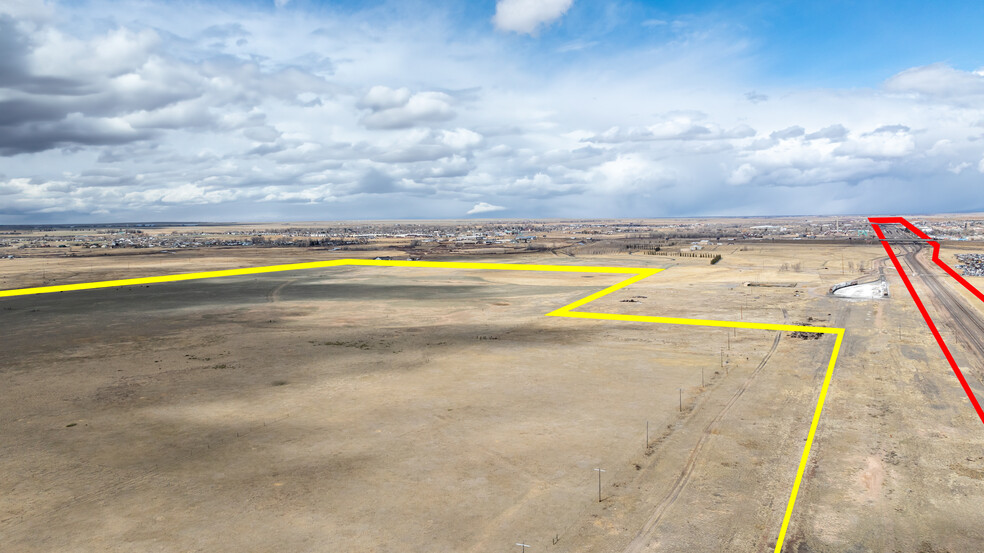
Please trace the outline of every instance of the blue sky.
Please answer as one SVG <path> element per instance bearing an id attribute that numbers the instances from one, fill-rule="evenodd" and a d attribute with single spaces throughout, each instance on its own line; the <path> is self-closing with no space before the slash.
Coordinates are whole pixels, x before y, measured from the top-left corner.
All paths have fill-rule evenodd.
<path id="1" fill-rule="evenodd" d="M 822 2 L 787 1 L 778 2 L 746 1 L 574 2 L 562 17 L 543 26 L 535 36 L 512 34 L 511 46 L 538 61 L 543 56 L 555 63 L 576 63 L 580 56 L 556 56 L 556 50 L 570 43 L 596 43 L 578 52 L 590 56 L 637 48 L 658 47 L 677 36 L 671 25 L 639 24 L 660 21 L 712 30 L 727 39 L 749 41 L 749 55 L 757 59 L 755 78 L 762 82 L 795 86 L 833 86 L 838 87 L 875 86 L 887 76 L 910 67 L 942 62 L 967 70 L 979 68 L 984 44 L 984 2 L 948 2 L 945 7 L 928 2 L 835 0 Z M 396 4 L 379 1 L 312 2 L 293 0 L 287 5 L 296 10 L 353 15 L 366 12 L 403 18 L 430 11 L 443 12 L 459 26 L 463 35 L 496 32 L 489 15 L 495 13 L 495 1 L 400 2 Z M 255 9 L 276 9 L 269 1 L 252 3 Z"/>
<path id="2" fill-rule="evenodd" d="M 870 87 L 878 85 L 885 77 L 911 67 L 943 62 L 968 71 L 980 67 L 984 36 L 979 30 L 984 17 L 984 4 L 977 2 L 951 2 L 943 6 L 929 2 L 868 2 L 839 0 L 825 2 L 737 3 L 729 12 L 746 27 L 748 35 L 755 37 L 763 60 L 762 73 L 778 82 L 796 86 Z"/>
<path id="3" fill-rule="evenodd" d="M 984 6 L 950 2 L 945 10 L 917 2 L 590 2 L 582 0 L 506 0 L 471 2 L 314 2 L 310 1 L 46 2 L 0 2 L 0 224 L 79 221 L 336 219 L 472 217 L 614 217 L 983 211 L 984 143 Z"/>

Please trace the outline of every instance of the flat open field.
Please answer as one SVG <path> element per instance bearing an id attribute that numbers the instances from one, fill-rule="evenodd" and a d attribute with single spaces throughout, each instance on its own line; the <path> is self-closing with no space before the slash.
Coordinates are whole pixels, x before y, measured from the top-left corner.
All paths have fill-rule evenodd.
<path id="1" fill-rule="evenodd" d="M 537 551 L 765 551 L 773 549 L 834 338 L 804 340 L 777 332 L 549 318 L 543 314 L 619 281 L 618 275 L 339 267 L 320 270 L 0 299 L 3 389 L 0 395 L 0 540 L 16 551 L 494 551 L 527 542 Z M 846 327 L 845 341 L 786 543 L 788 551 L 970 551 L 984 543 L 984 458 L 980 457 L 981 425 L 892 270 L 887 268 L 892 297 L 863 301 L 827 297 L 829 285 L 856 277 L 842 266 L 877 262 L 885 253 L 878 247 L 763 246 L 729 254 L 718 266 L 658 256 L 523 257 L 521 263 L 667 267 L 663 272 L 583 307 L 587 311 Z M 168 272 L 287 262 L 228 257 L 217 260 L 198 254 L 166 258 Z M 14 259 L 4 287 L 28 285 L 40 260 Z M 121 264 L 148 264 L 133 260 L 99 260 L 98 279 L 138 275 Z M 88 281 L 86 269 L 55 264 L 51 279 Z M 598 502 L 597 467 L 606 469 Z M 744 286 L 750 282 L 796 286 Z"/>

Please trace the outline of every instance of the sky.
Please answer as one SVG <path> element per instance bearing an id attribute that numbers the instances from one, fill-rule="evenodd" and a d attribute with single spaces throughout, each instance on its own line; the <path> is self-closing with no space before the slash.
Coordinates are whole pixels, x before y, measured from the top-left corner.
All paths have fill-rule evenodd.
<path id="1" fill-rule="evenodd" d="M 611 218 L 984 212 L 984 3 L 953 1 L 941 9 L 926 1 L 612 1 L 566 0 L 184 1 L 160 2 L 0 0 L 0 224 L 168 221 L 284 221 L 467 218 Z"/>

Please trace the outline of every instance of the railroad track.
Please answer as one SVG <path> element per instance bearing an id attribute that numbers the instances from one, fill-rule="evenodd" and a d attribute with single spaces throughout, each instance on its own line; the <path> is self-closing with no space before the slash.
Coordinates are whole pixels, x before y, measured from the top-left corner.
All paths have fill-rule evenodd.
<path id="1" fill-rule="evenodd" d="M 923 264 L 918 255 L 924 246 L 920 244 L 903 243 L 898 245 L 905 253 L 900 256 L 910 268 L 910 276 L 918 277 L 932 293 L 931 301 L 950 316 L 943 321 L 954 333 L 975 359 L 975 370 L 980 380 L 984 375 L 982 371 L 984 367 L 984 318 L 949 286 L 939 280 L 938 276 Z"/>

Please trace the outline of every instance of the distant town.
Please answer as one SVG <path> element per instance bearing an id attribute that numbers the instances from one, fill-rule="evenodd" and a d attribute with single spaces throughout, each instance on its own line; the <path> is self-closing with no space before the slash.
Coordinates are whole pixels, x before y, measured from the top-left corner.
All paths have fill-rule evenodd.
<path id="1" fill-rule="evenodd" d="M 537 250 L 574 255 L 581 253 L 603 253 L 608 250 L 624 250 L 656 253 L 669 246 L 674 251 L 698 251 L 728 242 L 779 241 L 856 241 L 863 243 L 876 241 L 865 217 L 792 218 L 767 219 L 724 218 L 720 219 L 607 220 L 449 221 L 351 222 L 291 224 L 189 223 L 151 223 L 88 225 L 0 226 L 0 258 L 31 256 L 83 256 L 134 253 L 169 253 L 176 250 L 202 248 L 317 248 L 335 251 L 397 250 L 415 257 L 449 254 L 488 253 L 491 248 L 503 253 Z M 912 221 L 933 238 L 942 241 L 984 241 L 984 219 L 916 219 Z M 970 260 L 966 267 L 975 271 L 983 271 L 980 260 Z"/>

